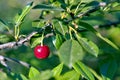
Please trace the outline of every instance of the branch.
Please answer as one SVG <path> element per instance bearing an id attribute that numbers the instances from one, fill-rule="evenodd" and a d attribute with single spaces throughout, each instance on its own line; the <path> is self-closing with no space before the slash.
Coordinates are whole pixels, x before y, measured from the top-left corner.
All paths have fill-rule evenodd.
<path id="1" fill-rule="evenodd" d="M 81 13 L 77 14 L 79 15 L 73 16 L 73 18 L 68 20 L 64 20 L 65 23 L 68 23 L 74 20 L 82 17 L 87 15 L 96 11 L 101 7 L 105 7 L 106 5 L 106 3 L 104 2 L 100 2 L 98 5 L 92 8 L 85 12 Z"/>
<path id="2" fill-rule="evenodd" d="M 120 24 L 120 20 L 119 20 L 115 22 L 110 22 L 105 24 L 92 26 L 96 29 L 101 28 L 110 28 L 110 26 L 115 26 L 119 24 Z M 76 31 L 80 32 L 89 31 L 86 29 L 81 29 L 80 31 L 80 29 Z"/>
<path id="3" fill-rule="evenodd" d="M 38 31 L 35 31 L 29 34 L 26 38 L 22 39 L 21 39 L 18 41 L 10 42 L 3 44 L 0 45 L 0 51 L 1 49 L 12 48 L 16 46 L 20 46 L 26 42 L 28 42 L 31 38 L 31 36 L 32 38 L 35 34 L 40 33 L 46 28 L 52 26 L 52 25 L 53 24 L 49 23 L 47 24 Z M 52 32 L 52 34 L 50 33 L 44 36 L 47 37 L 54 35 Z"/>
<path id="4" fill-rule="evenodd" d="M 120 20 L 118 20 L 118 21 L 106 23 L 107 24 L 100 25 L 97 27 L 102 28 L 107 28 L 111 26 L 115 26 L 119 24 L 120 24 Z"/>
<path id="5" fill-rule="evenodd" d="M 3 66 L 5 66 L 8 70 L 11 71 L 11 66 L 9 65 L 11 63 L 11 64 L 15 64 L 16 65 L 16 64 L 19 64 L 27 68 L 30 68 L 31 66 L 30 64 L 26 63 L 27 62 L 20 61 L 16 59 L 13 59 L 13 58 L 8 58 L 1 55 L 0 55 L 0 62 Z M 8 63 L 9 63 L 9 64 Z"/>
<path id="6" fill-rule="evenodd" d="M 15 46 L 19 46 L 25 43 L 26 42 L 28 42 L 31 38 L 33 36 L 37 33 L 39 32 L 33 32 L 26 37 L 27 38 L 22 39 L 17 42 L 13 41 L 15 42 L 10 42 L 3 44 L 0 45 L 0 51 L 2 49 L 9 48 L 13 48 Z"/>
<path id="7" fill-rule="evenodd" d="M 105 7 L 106 5 L 106 3 L 104 2 L 100 2 L 98 5 L 87 11 L 81 14 L 80 12 L 79 16 L 78 14 L 76 18 L 81 18 L 79 17 L 85 16 L 96 11 L 101 7 Z"/>

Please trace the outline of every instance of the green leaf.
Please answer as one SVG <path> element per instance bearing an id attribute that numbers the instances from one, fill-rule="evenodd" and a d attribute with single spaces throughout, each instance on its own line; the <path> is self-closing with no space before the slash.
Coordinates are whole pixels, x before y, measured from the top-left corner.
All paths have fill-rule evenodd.
<path id="1" fill-rule="evenodd" d="M 120 5 L 118 5 L 110 9 L 110 11 L 120 11 Z"/>
<path id="2" fill-rule="evenodd" d="M 118 50 L 119 49 L 118 46 L 117 46 L 112 42 L 108 39 L 103 37 L 100 33 L 95 34 L 101 39 L 110 45 L 114 48 Z"/>
<path id="3" fill-rule="evenodd" d="M 96 0 L 81 0 L 81 3 L 88 3 Z"/>
<path id="4" fill-rule="evenodd" d="M 66 6 L 65 0 L 58 0 L 58 2 L 62 5 L 60 6 L 64 9 L 66 9 L 67 5 Z"/>
<path id="5" fill-rule="evenodd" d="M 5 43 L 10 41 L 10 37 L 8 35 L 0 34 L 0 43 Z"/>
<path id="6" fill-rule="evenodd" d="M 37 9 L 46 10 L 50 10 L 51 12 L 51 10 L 64 11 L 64 9 L 51 6 L 52 5 L 40 4 L 35 6 L 34 5 L 33 9 Z"/>
<path id="7" fill-rule="evenodd" d="M 42 71 L 40 75 L 38 77 L 40 78 L 38 80 L 50 80 L 53 76 L 53 72 L 50 71 L 52 70 L 45 70 L 47 71 Z M 37 79 L 34 79 L 32 80 L 36 80 Z"/>
<path id="8" fill-rule="evenodd" d="M 58 34 L 57 33 L 55 37 L 53 37 L 53 43 L 57 50 L 58 49 L 59 49 L 62 44 L 64 40 L 63 41 L 62 35 Z"/>
<path id="9" fill-rule="evenodd" d="M 60 58 L 61 62 L 62 62 L 67 66 L 71 68 L 72 67 L 72 63 L 73 63 L 79 60 L 83 60 L 82 59 L 84 56 L 83 50 L 81 46 L 77 41 L 73 40 L 68 40 L 64 42 L 61 46 L 59 50 L 59 54 L 58 54 Z"/>
<path id="10" fill-rule="evenodd" d="M 20 24 L 21 22 L 31 9 L 33 4 L 33 2 L 30 3 L 25 7 L 20 15 L 15 16 L 15 22 L 16 24 Z"/>
<path id="11" fill-rule="evenodd" d="M 56 2 L 56 0 L 50 0 L 51 4 L 52 3 Z"/>
<path id="12" fill-rule="evenodd" d="M 5 29 L 9 31 L 10 30 L 8 26 L 6 25 L 4 21 L 0 19 L 0 31 L 4 31 Z"/>
<path id="13" fill-rule="evenodd" d="M 37 37 L 39 38 L 35 38 L 31 45 L 31 49 L 32 48 L 41 43 L 41 41 L 42 37 Z"/>
<path id="14" fill-rule="evenodd" d="M 53 74 L 50 70 L 42 71 L 41 73 L 36 69 L 33 67 L 31 67 L 30 70 L 29 75 L 29 79 L 32 80 L 49 80 L 53 75 Z"/>
<path id="15" fill-rule="evenodd" d="M 21 76 L 22 80 L 28 80 L 23 74 L 19 75 Z"/>
<path id="16" fill-rule="evenodd" d="M 59 76 L 61 74 L 63 67 L 63 63 L 60 64 L 52 70 L 54 76 Z"/>
<path id="17" fill-rule="evenodd" d="M 56 20 L 53 20 L 54 27 L 55 31 L 63 35 L 66 35 L 64 34 L 68 32 L 68 28 L 65 24 L 60 21 Z"/>
<path id="18" fill-rule="evenodd" d="M 63 5 L 64 4 L 65 6 L 65 1 L 63 0 L 58 0 L 58 2 L 59 2 Z"/>
<path id="19" fill-rule="evenodd" d="M 36 69 L 33 67 L 31 67 L 29 73 L 29 79 L 34 79 L 35 80 L 37 76 L 41 75 L 40 74 L 40 72 Z"/>
<path id="20" fill-rule="evenodd" d="M 103 62 L 100 66 L 100 72 L 103 78 L 103 80 L 113 80 L 113 76 L 114 76 L 117 69 L 117 64 L 115 60 L 110 60 L 106 59 L 108 60 L 104 61 Z"/>
<path id="21" fill-rule="evenodd" d="M 55 80 L 80 80 L 80 74 L 78 74 L 75 70 L 72 70 L 68 71 L 62 75 L 58 77 L 55 77 Z"/>
<path id="22" fill-rule="evenodd" d="M 4 22 L 1 18 L 0 21 L 0 22 L 4 24 L 6 24 L 5 21 Z"/>
<path id="23" fill-rule="evenodd" d="M 103 37 L 98 31 L 97 33 L 97 29 L 96 31 L 92 26 L 85 22 L 81 21 L 80 20 L 79 25 L 84 27 L 88 30 L 96 34 L 97 38 L 98 37 L 110 45 L 114 48 L 118 50 L 119 48 L 112 42 L 108 39 Z"/>
<path id="24" fill-rule="evenodd" d="M 73 67 L 76 71 L 77 72 L 81 75 L 83 76 L 88 80 L 95 80 L 93 75 L 90 71 L 86 65 L 79 61 L 79 62 L 74 63 L 73 66 Z"/>
<path id="25" fill-rule="evenodd" d="M 99 50 L 96 44 L 86 38 L 83 38 L 77 37 L 79 42 L 86 51 L 91 54 L 97 57 L 99 52 Z"/>
<path id="26" fill-rule="evenodd" d="M 80 78 L 80 74 L 76 73 L 76 71 L 72 70 L 67 72 L 62 76 L 64 78 L 60 80 L 79 80 Z M 74 76 L 73 77 L 73 75 L 74 75 Z"/>
<path id="27" fill-rule="evenodd" d="M 1 71 L 0 72 L 0 80 L 10 80 L 7 76 L 7 74 Z"/>
<path id="28" fill-rule="evenodd" d="M 32 22 L 32 27 L 41 28 L 44 26 L 45 26 L 45 21 L 43 20 L 37 20 Z"/>
<path id="29" fill-rule="evenodd" d="M 81 21 L 79 21 L 79 25 L 83 27 L 92 32 L 96 34 L 97 33 L 98 33 L 91 25 L 85 22 Z"/>
<path id="30" fill-rule="evenodd" d="M 97 78 L 95 79 L 102 80 L 102 78 L 99 74 L 98 75 L 96 71 L 89 67 L 88 68 L 92 74 Z"/>

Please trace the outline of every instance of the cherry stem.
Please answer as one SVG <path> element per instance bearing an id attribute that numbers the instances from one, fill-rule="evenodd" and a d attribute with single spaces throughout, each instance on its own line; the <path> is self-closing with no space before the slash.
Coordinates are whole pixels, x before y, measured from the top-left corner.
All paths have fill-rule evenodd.
<path id="1" fill-rule="evenodd" d="M 41 41 L 41 46 L 43 46 L 44 35 L 44 31 L 43 30 Z"/>

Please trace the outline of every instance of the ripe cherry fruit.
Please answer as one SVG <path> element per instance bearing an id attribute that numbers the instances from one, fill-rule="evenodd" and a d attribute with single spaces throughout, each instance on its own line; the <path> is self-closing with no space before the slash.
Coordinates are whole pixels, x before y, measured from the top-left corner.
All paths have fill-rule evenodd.
<path id="1" fill-rule="evenodd" d="M 37 45 L 34 49 L 34 54 L 36 58 L 40 59 L 44 59 L 48 57 L 50 53 L 50 50 L 48 46 L 46 45 Z"/>

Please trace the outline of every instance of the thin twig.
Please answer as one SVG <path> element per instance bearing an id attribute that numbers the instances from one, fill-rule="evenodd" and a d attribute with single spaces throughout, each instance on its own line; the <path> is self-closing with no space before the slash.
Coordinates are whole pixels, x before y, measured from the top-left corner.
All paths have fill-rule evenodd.
<path id="1" fill-rule="evenodd" d="M 96 25 L 92 27 L 96 29 L 101 28 L 110 28 L 110 26 L 112 26 L 116 27 L 116 25 L 120 24 L 120 20 L 119 20 L 115 22 L 111 22 L 104 24 L 100 25 Z M 86 29 L 79 29 L 76 31 L 81 32 L 89 31 Z"/>
<path id="2" fill-rule="evenodd" d="M 5 56 L 0 55 L 0 63 L 4 66 L 10 71 L 11 71 L 11 65 L 10 67 L 8 63 L 17 63 L 27 68 L 30 68 L 31 66 L 31 65 L 27 63 L 16 59 L 4 57 Z"/>

